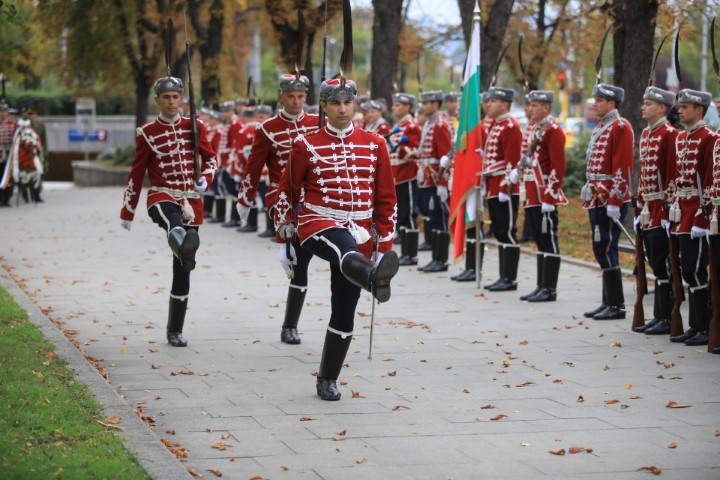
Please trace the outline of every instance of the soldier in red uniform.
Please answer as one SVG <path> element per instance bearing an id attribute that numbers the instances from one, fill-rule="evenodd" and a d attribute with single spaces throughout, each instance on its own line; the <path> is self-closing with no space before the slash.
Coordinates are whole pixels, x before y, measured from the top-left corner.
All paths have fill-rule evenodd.
<path id="1" fill-rule="evenodd" d="M 414 119 L 412 110 L 415 102 L 415 97 L 406 93 L 397 93 L 393 95 L 392 115 L 395 122 L 391 135 L 387 138 L 387 142 L 394 179 L 398 210 L 398 235 L 400 239 L 401 249 L 400 265 L 417 265 L 418 240 L 419 232 L 417 226 L 417 209 L 418 195 L 417 174 L 418 168 L 413 156 L 415 150 L 420 146 L 421 128 Z"/>
<path id="2" fill-rule="evenodd" d="M 710 219 L 709 226 L 709 248 L 713 249 L 716 258 L 720 258 L 720 230 L 718 226 L 718 220 L 720 217 L 720 141 L 716 140 L 713 151 L 713 161 L 710 170 L 706 175 L 706 178 L 711 179 L 711 186 L 709 190 L 709 196 L 707 208 Z M 710 264 L 709 268 L 715 268 L 715 278 L 720 278 L 720 265 L 716 264 L 714 265 Z M 720 309 L 720 305 L 712 304 L 713 315 L 718 314 L 716 309 Z M 716 346 L 712 349 L 711 353 L 716 354 L 720 354 L 720 347 Z"/>
<path id="3" fill-rule="evenodd" d="M 647 259 L 656 278 L 655 286 L 653 320 L 640 327 L 634 328 L 636 332 L 654 335 L 670 333 L 670 324 L 672 305 L 672 286 L 668 261 L 669 249 L 669 241 L 666 229 L 668 225 L 665 191 L 672 182 L 675 169 L 676 155 L 675 143 L 678 132 L 667 120 L 667 115 L 670 109 L 675 103 L 675 93 L 651 86 L 646 89 L 643 97 L 644 101 L 641 109 L 643 118 L 649 125 L 643 130 L 639 144 L 640 162 L 639 188 L 637 202 L 638 212 L 634 220 L 635 228 L 642 231 L 642 238 Z"/>
<path id="4" fill-rule="evenodd" d="M 173 254 L 173 281 L 170 294 L 167 339 L 172 346 L 186 346 L 187 342 L 182 334 L 190 286 L 190 273 L 195 267 L 195 256 L 200 244 L 198 230 L 203 221 L 203 205 L 199 195 L 206 190 L 216 171 L 216 154 L 208 141 L 204 124 L 198 121 L 198 141 L 201 160 L 200 179 L 197 183 L 194 179 L 194 170 L 191 119 L 178 115 L 182 100 L 183 84 L 180 79 L 168 76 L 158 79 L 154 84 L 155 100 L 161 111 L 157 119 L 138 128 L 136 134 L 136 151 L 125 191 L 120 217 L 120 225 L 129 231 L 135 215 L 146 171 L 151 185 L 147 195 L 147 206 L 149 215 L 154 222 L 167 233 L 168 243 Z"/>
<path id="5" fill-rule="evenodd" d="M 554 96 L 553 92 L 536 90 L 526 94 L 530 105 L 530 119 L 534 124 L 523 159 L 517 169 L 511 171 L 510 178 L 511 183 L 516 184 L 521 178 L 524 183 L 526 196 L 524 204 L 526 219 L 525 225 L 530 227 L 530 235 L 537 245 L 537 288 L 530 293 L 519 298 L 531 302 L 540 302 L 555 301 L 560 264 L 561 260 L 558 239 L 558 213 L 557 206 L 567 204 L 562 188 L 566 165 L 565 154 L 565 132 L 550 114 Z"/>
<path id="6" fill-rule="evenodd" d="M 13 189 L 12 182 L 12 170 L 8 161 L 8 156 L 13 137 L 17 127 L 17 123 L 9 114 L 9 105 L 0 100 L 0 195 L 0 206 L 10 206 L 10 201 Z"/>
<path id="7" fill-rule="evenodd" d="M 339 400 L 341 395 L 336 384 L 353 335 L 355 309 L 362 289 L 369 290 L 380 303 L 390 299 L 390 281 L 399 268 L 397 255 L 392 249 L 396 218 L 396 198 L 389 156 L 383 138 L 354 127 L 352 121 L 356 91 L 355 81 L 342 78 L 324 81 L 320 88 L 320 105 L 327 114 L 328 124 L 315 133 L 300 136 L 295 140 L 288 164 L 281 179 L 274 211 L 279 243 L 298 238 L 303 247 L 331 264 L 331 314 L 316 385 L 317 393 L 323 400 Z M 286 270 L 296 255 L 294 246 L 283 244 L 280 250 L 280 262 Z M 297 219 L 297 237 L 294 226 L 297 205 L 301 207 Z"/>
<path id="8" fill-rule="evenodd" d="M 215 194 L 215 216 L 209 219 L 207 223 L 220 223 L 229 228 L 237 226 L 239 222 L 236 211 L 232 209 L 230 218 L 226 223 L 227 197 L 235 198 L 238 192 L 238 188 L 230 174 L 231 165 L 235 162 L 235 141 L 243 125 L 241 119 L 235 112 L 235 103 L 232 99 L 220 104 L 220 110 L 224 122 L 220 131 L 220 135 L 218 155 L 219 161 L 217 174 L 214 178 L 212 188 Z"/>
<path id="9" fill-rule="evenodd" d="M 449 197 L 447 178 L 440 177 L 441 166 L 440 161 L 442 157 L 448 156 L 452 147 L 452 134 L 451 127 L 441 109 L 444 98 L 443 91 L 433 91 L 423 92 L 420 99 L 423 113 L 427 118 L 422 130 L 417 176 L 419 191 L 418 203 L 419 209 L 425 219 L 424 229 L 425 243 L 417 248 L 424 251 L 429 246 L 432 251 L 432 261 L 417 270 L 429 273 L 447 271 L 448 250 L 450 239 L 448 231 L 448 201 Z"/>
<path id="10" fill-rule="evenodd" d="M 707 344 L 710 315 L 710 295 L 708 283 L 708 242 L 709 224 L 704 207 L 710 196 L 710 187 L 713 182 L 710 176 L 714 146 L 717 136 L 703 121 L 712 98 L 709 93 L 686 89 L 679 91 L 677 102 L 677 108 L 681 123 L 685 126 L 685 130 L 679 133 L 676 140 L 677 159 L 674 180 L 674 196 L 668 219 L 672 223 L 671 233 L 677 236 L 679 246 L 682 277 L 688 285 L 689 319 L 689 327 L 682 335 L 671 336 L 669 341 L 694 346 Z"/>
<path id="11" fill-rule="evenodd" d="M 208 108 L 200 108 L 199 117 L 206 125 L 206 132 L 208 140 L 212 147 L 213 151 L 217 152 L 219 151 L 221 131 L 223 127 L 223 118 L 221 112 Z M 209 218 L 213 216 L 213 206 L 215 202 L 215 194 L 211 187 L 202 192 L 204 210 L 203 211 L 203 218 Z M 216 162 L 219 160 L 216 157 Z"/>
<path id="12" fill-rule="evenodd" d="M 302 75 L 284 74 L 279 78 L 280 101 L 282 107 L 275 116 L 256 127 L 255 136 L 248 160 L 237 201 L 237 209 L 241 218 L 246 219 L 254 203 L 264 168 L 268 168 L 269 185 L 265 196 L 267 209 L 272 211 L 277 200 L 277 188 L 281 175 L 287 164 L 293 140 L 298 136 L 317 130 L 319 119 L 317 115 L 306 114 L 303 110 L 309 84 L 308 78 Z M 296 243 L 297 263 L 289 286 L 284 321 L 281 331 L 281 342 L 298 345 L 301 341 L 296 331 L 307 290 L 307 268 L 313 254 Z"/>
<path id="13" fill-rule="evenodd" d="M 367 102 L 365 106 L 366 112 L 365 123 L 363 129 L 369 132 L 374 133 L 384 138 L 391 130 L 389 123 L 383 117 L 383 110 L 384 112 L 383 104 L 374 99 Z"/>
<path id="14" fill-rule="evenodd" d="M 14 136 L 8 159 L 8 164 L 12 165 L 13 179 L 18 188 L 18 194 L 22 196 L 26 202 L 38 202 L 41 178 L 43 173 L 43 149 L 40 137 L 32 127 L 29 119 L 22 119 L 17 122 L 18 128 Z"/>
<path id="15" fill-rule="evenodd" d="M 486 286 L 489 291 L 508 291 L 517 289 L 517 272 L 519 263 L 520 251 L 516 236 L 516 221 L 519 205 L 519 189 L 516 184 L 511 184 L 508 177 L 510 171 L 518 166 L 522 142 L 522 132 L 517 121 L 510 115 L 510 108 L 515 96 L 514 90 L 493 86 L 486 92 L 487 104 L 487 115 L 495 120 L 489 130 L 485 144 L 482 175 L 484 179 L 493 236 L 497 239 L 499 255 L 499 278 L 493 283 Z"/>
<path id="16" fill-rule="evenodd" d="M 592 244 L 595 257 L 603 271 L 603 299 L 600 307 L 585 313 L 586 317 L 598 320 L 625 319 L 624 296 L 618 254 L 618 243 L 621 231 L 619 224 L 624 220 L 631 197 L 629 182 L 632 178 L 634 137 L 632 128 L 627 120 L 621 117 L 617 109 L 625 96 L 622 88 L 606 84 L 598 84 L 593 88 L 594 106 L 599 122 L 593 131 L 588 150 L 588 158 L 586 168 L 587 181 L 581 192 L 584 208 L 588 210 L 593 240 Z"/>

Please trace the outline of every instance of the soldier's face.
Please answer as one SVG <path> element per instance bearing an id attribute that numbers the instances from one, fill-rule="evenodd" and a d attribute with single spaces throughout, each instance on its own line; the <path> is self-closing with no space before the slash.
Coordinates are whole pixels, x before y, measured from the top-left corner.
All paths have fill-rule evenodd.
<path id="1" fill-rule="evenodd" d="M 155 98 L 155 102 L 159 107 L 163 116 L 171 118 L 178 114 L 183 100 L 182 96 L 178 92 L 170 91 L 162 92 Z"/>
<path id="2" fill-rule="evenodd" d="M 351 99 L 346 99 L 344 100 L 333 100 L 325 102 L 321 102 L 321 106 L 326 113 L 330 125 L 337 129 L 345 129 L 350 125 L 354 112 L 354 101 Z"/>
<path id="3" fill-rule="evenodd" d="M 536 122 L 540 121 L 547 117 L 550 113 L 550 109 L 551 105 L 549 103 L 541 102 L 530 102 L 530 119 Z"/>
<path id="4" fill-rule="evenodd" d="M 454 115 L 458 112 L 459 102 L 456 100 L 446 100 L 445 102 L 445 106 L 446 110 L 449 115 Z"/>
<path id="5" fill-rule="evenodd" d="M 410 106 L 411 105 L 395 101 L 397 102 L 393 102 L 391 111 L 394 119 L 398 120 L 404 117 L 410 113 Z"/>
<path id="6" fill-rule="evenodd" d="M 599 97 L 594 97 L 594 106 L 596 113 L 599 117 L 603 117 L 615 108 L 615 103 L 614 101 Z"/>
<path id="7" fill-rule="evenodd" d="M 653 123 L 661 118 L 666 115 L 667 111 L 667 106 L 653 100 L 645 99 L 641 108 L 642 118 L 649 123 Z"/>
<path id="8" fill-rule="evenodd" d="M 682 102 L 677 104 L 677 109 L 680 121 L 682 123 L 687 126 L 693 125 L 699 121 L 703 118 L 703 107 L 692 103 Z"/>
<path id="9" fill-rule="evenodd" d="M 381 116 L 381 111 L 373 108 L 370 108 L 366 113 L 366 120 L 369 124 L 370 123 L 377 121 Z"/>
<path id="10" fill-rule="evenodd" d="M 506 113 L 509 111 L 509 103 L 495 98 L 493 98 L 488 100 L 487 105 L 487 115 L 493 117 L 497 117 Z"/>
<path id="11" fill-rule="evenodd" d="M 422 107 L 423 114 L 427 117 L 431 116 L 439 110 L 439 103 L 434 101 L 425 101 L 421 103 Z"/>
<path id="12" fill-rule="evenodd" d="M 290 91 L 281 93 L 280 100 L 282 104 L 285 111 L 291 115 L 298 115 L 302 110 L 302 108 L 305 103 L 307 96 L 305 92 L 299 91 Z"/>

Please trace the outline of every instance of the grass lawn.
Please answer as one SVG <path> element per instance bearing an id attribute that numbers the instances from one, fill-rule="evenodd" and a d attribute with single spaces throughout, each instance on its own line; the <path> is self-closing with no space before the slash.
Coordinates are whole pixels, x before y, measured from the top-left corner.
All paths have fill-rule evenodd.
<path id="1" fill-rule="evenodd" d="M 76 382 L 73 374 L 53 351 L 53 347 L 43 336 L 36 326 L 27 320 L 27 313 L 18 307 L 5 290 L 0 289 L 0 478 L 25 479 L 150 479 L 126 449 L 111 422 L 102 418 L 100 407 L 86 387 Z M 101 426 L 98 421 L 104 422 L 108 427 Z"/>

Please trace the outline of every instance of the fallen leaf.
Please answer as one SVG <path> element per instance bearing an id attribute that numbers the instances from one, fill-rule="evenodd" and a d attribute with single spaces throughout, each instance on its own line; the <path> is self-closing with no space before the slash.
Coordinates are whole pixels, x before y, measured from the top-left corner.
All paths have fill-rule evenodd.
<path id="1" fill-rule="evenodd" d="M 621 342 L 615 341 L 610 344 L 611 347 L 622 347 L 622 346 Z"/>
<path id="2" fill-rule="evenodd" d="M 346 386 L 348 384 L 347 380 L 340 380 L 338 383 L 342 386 Z"/>
<path id="3" fill-rule="evenodd" d="M 469 394 L 471 392 L 467 389 L 463 389 L 463 393 Z"/>
<path id="4" fill-rule="evenodd" d="M 603 366 L 603 370 L 605 371 L 609 370 L 610 367 L 607 364 Z"/>
<path id="5" fill-rule="evenodd" d="M 158 369 L 162 368 L 162 365 L 160 364 L 152 364 L 151 367 L 153 369 Z"/>
<path id="6" fill-rule="evenodd" d="M 619 402 L 619 400 L 613 399 L 608 399 L 610 400 L 606 400 L 604 403 L 609 405 L 614 404 L 620 403 Z"/>
<path id="7" fill-rule="evenodd" d="M 117 424 L 121 422 L 121 418 L 117 416 L 113 416 L 105 419 L 105 422 L 111 424 Z"/>
<path id="8" fill-rule="evenodd" d="M 479 407 L 482 409 L 492 409 L 497 408 L 493 405 L 489 404 L 487 405 Z"/>
<path id="9" fill-rule="evenodd" d="M 213 442 L 212 444 L 211 442 L 211 447 L 219 450 L 222 451 L 226 450 L 228 448 L 232 448 L 233 446 L 234 445 L 227 444 L 220 442 Z"/>
<path id="10" fill-rule="evenodd" d="M 565 383 L 564 380 L 560 379 L 556 379 L 552 382 L 555 383 L 559 383 L 563 384 Z"/>
<path id="11" fill-rule="evenodd" d="M 631 399 L 641 399 L 642 397 L 638 395 L 634 395 L 629 398 Z"/>
<path id="12" fill-rule="evenodd" d="M 214 469 L 208 469 L 207 471 L 211 472 L 212 473 L 216 476 L 218 477 L 222 477 L 223 475 L 223 474 L 220 470 Z"/>
<path id="13" fill-rule="evenodd" d="M 395 376 L 397 375 L 397 371 L 396 370 L 392 370 L 387 373 L 389 377 L 390 376 Z"/>
<path id="14" fill-rule="evenodd" d="M 527 442 L 523 442 L 519 444 L 523 447 L 527 447 L 532 445 L 531 444 Z"/>
<path id="15" fill-rule="evenodd" d="M 584 449 L 586 448 L 579 446 L 573 446 L 568 449 L 568 453 L 572 454 L 576 454 L 586 450 Z"/>
<path id="16" fill-rule="evenodd" d="M 366 396 L 362 395 L 359 391 L 355 391 L 351 390 L 352 398 L 366 398 Z"/>
<path id="17" fill-rule="evenodd" d="M 530 381 L 526 381 L 516 385 L 516 387 L 520 388 L 523 387 L 530 385 L 535 384 L 535 382 Z"/>
<path id="18" fill-rule="evenodd" d="M 636 471 L 644 471 L 642 470 L 649 471 L 655 475 L 659 475 L 663 472 L 662 471 L 661 469 L 655 466 L 645 466 L 640 468 Z"/>
<path id="19" fill-rule="evenodd" d="M 669 444 L 667 448 L 673 449 L 677 448 L 677 443 L 673 442 Z"/>
<path id="20" fill-rule="evenodd" d="M 257 475 L 252 477 L 248 480 L 269 480 L 266 478 L 261 476 L 261 475 Z"/>
<path id="21" fill-rule="evenodd" d="M 202 478 L 202 474 L 201 474 L 192 468 L 190 467 L 187 468 L 188 471 L 193 477 L 198 478 Z"/>
<path id="22" fill-rule="evenodd" d="M 171 374 L 171 376 L 182 375 L 194 375 L 194 372 L 190 371 L 172 371 Z"/>
<path id="23" fill-rule="evenodd" d="M 113 424 L 109 423 L 105 423 L 101 421 L 96 419 L 96 422 L 100 424 L 102 426 L 106 428 L 110 428 L 122 431 L 124 431 L 124 428 L 120 426 Z"/>
<path id="24" fill-rule="evenodd" d="M 306 417 L 302 417 L 301 416 L 300 421 L 312 421 L 316 420 L 316 418 Z"/>
<path id="25" fill-rule="evenodd" d="M 564 449 L 559 449 L 561 450 L 556 450 L 554 451 L 552 450 L 547 453 L 549 453 L 560 456 L 565 455 L 565 453 L 566 453 Z"/>
<path id="26" fill-rule="evenodd" d="M 503 418 L 508 418 L 510 417 L 504 414 L 498 414 L 490 419 L 491 421 L 495 421 L 499 420 Z"/>
<path id="27" fill-rule="evenodd" d="M 356 459 L 356 463 L 359 464 L 365 463 L 368 460 L 364 457 L 359 457 L 361 458 Z"/>
<path id="28" fill-rule="evenodd" d="M 526 340 L 519 342 L 519 345 L 528 345 L 528 341 Z"/>
<path id="29" fill-rule="evenodd" d="M 629 408 L 629 405 L 625 404 L 621 404 L 620 408 L 622 409 L 626 409 Z"/>
<path id="30" fill-rule="evenodd" d="M 631 389 L 632 387 L 632 385 L 630 384 L 626 384 L 625 387 L 625 389 Z"/>
<path id="31" fill-rule="evenodd" d="M 720 430 L 716 430 L 715 433 L 715 437 L 720 437 Z"/>
<path id="32" fill-rule="evenodd" d="M 343 441 L 346 439 L 343 437 L 332 437 L 332 440 L 335 441 Z"/>
<path id="33" fill-rule="evenodd" d="M 689 405 L 678 404 L 678 403 L 674 401 L 670 401 L 666 406 L 668 408 L 687 408 L 691 406 Z"/>
<path id="34" fill-rule="evenodd" d="M 393 409 L 391 410 L 395 411 L 403 409 L 410 409 L 410 407 L 405 406 L 401 405 L 397 405 L 391 408 Z"/>
<path id="35" fill-rule="evenodd" d="M 336 434 L 341 436 L 345 436 L 347 432 L 347 430 L 343 430 L 339 432 L 336 432 Z"/>
<path id="36" fill-rule="evenodd" d="M 583 396 L 581 394 L 576 401 L 578 403 L 583 403 L 585 400 Z"/>

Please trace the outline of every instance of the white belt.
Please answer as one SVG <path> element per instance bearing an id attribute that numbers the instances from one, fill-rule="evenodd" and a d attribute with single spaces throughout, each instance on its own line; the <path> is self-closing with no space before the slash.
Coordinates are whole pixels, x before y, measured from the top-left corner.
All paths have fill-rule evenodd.
<path id="1" fill-rule="evenodd" d="M 495 170 L 497 171 L 493 171 L 486 174 L 486 176 L 491 177 L 502 176 L 506 175 L 506 171 L 504 170 Z"/>
<path id="2" fill-rule="evenodd" d="M 643 194 L 642 196 L 643 200 L 647 202 L 651 201 L 660 200 L 662 199 L 662 195 L 659 193 L 651 193 L 647 194 Z"/>
<path id="3" fill-rule="evenodd" d="M 189 190 L 187 191 L 172 189 L 164 187 L 151 187 L 149 191 L 155 191 L 159 193 L 164 193 L 169 195 L 175 198 L 201 198 L 198 192 L 194 190 Z"/>
<path id="4" fill-rule="evenodd" d="M 391 166 L 398 166 L 406 164 L 412 161 L 412 159 L 407 158 L 405 159 L 392 159 L 390 160 Z"/>
<path id="5" fill-rule="evenodd" d="M 608 181 L 612 179 L 612 175 L 602 174 L 587 174 L 587 180 L 592 181 Z"/>
<path id="6" fill-rule="evenodd" d="M 690 187 L 682 187 L 684 188 L 679 188 L 677 191 L 677 196 L 680 198 L 690 198 L 697 197 L 698 195 L 698 189 Z"/>
<path id="7" fill-rule="evenodd" d="M 314 205 L 306 202 L 304 206 L 310 210 L 322 216 L 330 218 L 330 219 L 342 222 L 352 220 L 363 220 L 372 218 L 373 214 L 373 210 L 357 211 L 347 211 L 326 207 Z"/>
<path id="8" fill-rule="evenodd" d="M 715 198 L 711 199 L 711 204 L 715 206 L 720 206 L 720 198 Z"/>
<path id="9" fill-rule="evenodd" d="M 536 180 L 535 175 L 532 173 L 527 173 L 523 175 L 523 181 L 526 181 L 531 182 Z M 547 181 L 548 176 L 546 175 L 542 175 L 542 179 L 543 181 Z"/>
<path id="10" fill-rule="evenodd" d="M 440 163 L 438 159 L 431 158 L 429 159 L 421 159 L 423 165 L 438 164 Z"/>

